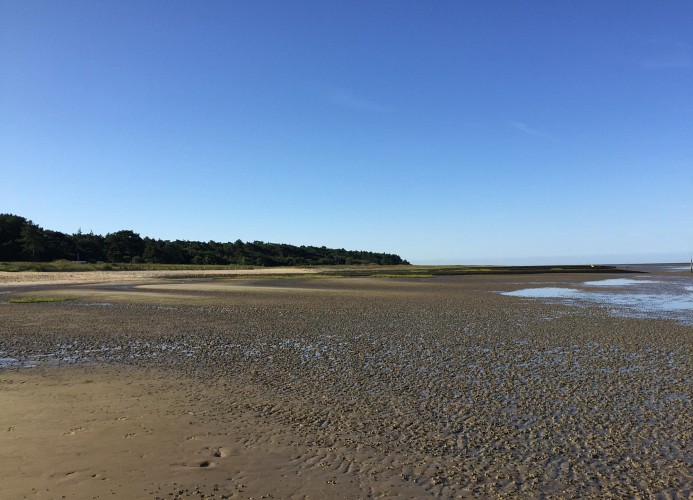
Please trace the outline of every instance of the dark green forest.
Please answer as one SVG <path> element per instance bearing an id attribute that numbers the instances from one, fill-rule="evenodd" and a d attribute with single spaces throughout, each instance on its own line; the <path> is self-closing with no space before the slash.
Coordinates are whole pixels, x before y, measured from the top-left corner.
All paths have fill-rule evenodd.
<path id="1" fill-rule="evenodd" d="M 22 261 L 47 262 L 64 259 L 75 261 L 125 263 L 182 264 L 205 265 L 282 266 L 337 265 L 377 264 L 387 265 L 410 264 L 397 255 L 392 254 L 308 246 L 303 246 L 257 241 L 244 243 L 240 240 L 224 243 L 212 241 L 206 242 L 179 240 L 172 241 L 143 237 L 131 230 L 122 230 L 104 235 L 80 232 L 70 234 L 44 229 L 23 217 L 10 214 L 0 214 L 0 261 Z"/>

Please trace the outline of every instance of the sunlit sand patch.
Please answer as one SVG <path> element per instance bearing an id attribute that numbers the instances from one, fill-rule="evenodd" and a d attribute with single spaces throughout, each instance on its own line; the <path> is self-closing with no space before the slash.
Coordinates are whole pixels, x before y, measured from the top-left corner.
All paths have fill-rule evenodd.
<path id="1" fill-rule="evenodd" d="M 304 287 L 288 286 L 271 286 L 251 285 L 235 283 L 231 281 L 223 281 L 225 282 L 203 283 L 173 283 L 147 284 L 137 285 L 135 289 L 146 290 L 176 291 L 180 290 L 191 291 L 211 291 L 234 292 L 244 292 L 248 291 L 261 292 L 273 292 L 280 293 L 284 292 L 293 293 L 297 291 L 309 293 L 318 293 L 331 291 L 328 289 L 320 289 Z"/>
<path id="2" fill-rule="evenodd" d="M 152 271 L 147 270 L 139 271 L 94 271 L 72 272 L 39 272 L 31 271 L 9 272 L 0 272 L 0 283 L 4 286 L 29 285 L 36 285 L 56 283 L 68 283 L 72 284 L 81 283 L 129 282 L 155 279 L 196 278 L 202 278 L 206 277 L 213 278 L 229 276 L 250 275 L 267 275 L 280 274 L 284 275 L 303 274 L 314 274 L 320 271 L 315 268 L 303 268 L 295 267 L 287 268 L 279 267 L 277 268 L 265 268 L 237 270 L 233 269 L 225 270 L 186 270 Z"/>
<path id="3" fill-rule="evenodd" d="M 308 282 L 301 280 L 287 280 L 279 279 L 275 281 L 267 282 L 267 280 L 256 281 L 242 280 L 194 281 L 138 284 L 132 287 L 132 291 L 158 291 L 164 294 L 168 292 L 178 294 L 182 291 L 194 293 L 195 292 L 249 293 L 268 294 L 342 294 L 376 294 L 380 296 L 402 295 L 408 293 L 416 293 L 416 284 L 409 290 L 398 289 L 394 280 L 386 278 L 330 278 L 316 283 L 314 279 Z"/>
<path id="4" fill-rule="evenodd" d="M 233 397 L 208 388 L 197 382 L 164 374 L 127 369 L 115 371 L 110 367 L 43 370 L 3 373 L 2 397 L 9 404 L 0 415 L 0 468 L 2 472 L 2 498 L 23 498 L 45 493 L 48 498 L 100 498 L 115 495 L 119 498 L 272 498 L 293 497 L 324 498 L 345 494 L 350 498 L 363 497 L 365 493 L 346 478 L 316 467 L 309 470 L 292 460 L 297 454 L 313 458 L 308 447 L 295 444 L 297 439 L 285 425 L 270 426 L 258 420 L 257 415 L 243 407 L 229 407 L 217 412 L 206 410 L 214 401 L 209 395 L 228 397 L 233 402 Z M 236 387 L 236 397 L 246 389 Z M 265 440 L 249 439 L 259 434 Z"/>

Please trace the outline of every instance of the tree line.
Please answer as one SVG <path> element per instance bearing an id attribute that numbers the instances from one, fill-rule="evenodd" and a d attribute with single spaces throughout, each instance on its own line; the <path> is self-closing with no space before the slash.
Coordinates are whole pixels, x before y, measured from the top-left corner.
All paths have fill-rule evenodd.
<path id="1" fill-rule="evenodd" d="M 395 254 L 381 253 L 310 246 L 299 246 L 258 241 L 250 242 L 240 241 L 222 243 L 213 241 L 205 242 L 178 240 L 172 241 L 143 237 L 131 230 L 122 230 L 102 236 L 92 232 L 84 233 L 80 230 L 70 235 L 58 231 L 46 230 L 26 218 L 10 214 L 0 214 L 0 261 L 28 261 L 45 262 L 63 259 L 89 262 L 140 263 L 214 265 L 285 266 L 376 264 L 387 265 L 410 264 Z"/>

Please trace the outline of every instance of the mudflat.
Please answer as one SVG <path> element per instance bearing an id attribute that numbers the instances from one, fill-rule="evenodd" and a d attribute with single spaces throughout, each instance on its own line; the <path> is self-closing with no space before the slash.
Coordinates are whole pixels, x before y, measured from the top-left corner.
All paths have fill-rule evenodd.
<path id="1" fill-rule="evenodd" d="M 617 317 L 606 307 L 579 307 L 506 296 L 497 293 L 535 286 L 563 286 L 595 279 L 594 275 L 468 276 L 423 278 L 225 279 L 118 275 L 112 278 L 78 276 L 68 282 L 41 282 L 35 278 L 0 285 L 0 479 L 11 498 L 230 498 L 497 497 L 581 497 L 628 496 L 686 498 L 692 494 L 693 430 L 693 327 L 672 320 Z M 9 303 L 19 297 L 71 299 L 57 302 Z"/>

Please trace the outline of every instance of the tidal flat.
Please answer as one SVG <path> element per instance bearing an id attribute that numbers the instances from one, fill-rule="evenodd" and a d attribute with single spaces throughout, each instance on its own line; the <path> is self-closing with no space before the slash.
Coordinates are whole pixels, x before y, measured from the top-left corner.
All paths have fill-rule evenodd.
<path id="1" fill-rule="evenodd" d="M 573 289 L 599 287 L 593 274 L 442 276 L 414 278 L 236 279 L 136 277 L 104 282 L 0 283 L 0 399 L 28 410 L 53 401 L 45 422 L 64 422 L 52 432 L 37 433 L 48 424 L 18 410 L 0 415 L 0 476 L 14 494 L 30 494 L 34 489 L 75 498 L 85 491 L 98 498 L 126 493 L 131 498 L 257 498 L 470 497 L 636 497 L 689 498 L 693 493 L 693 326 L 674 317 L 614 314 L 613 306 L 593 301 L 582 305 L 503 294 L 530 288 Z M 59 461 L 50 462 L 52 445 L 66 439 L 84 440 L 79 457 L 66 450 Z M 67 301 L 9 303 L 14 299 L 29 297 L 71 298 Z M 113 431 L 118 415 L 135 427 Z M 43 469 L 25 464 L 48 461 Z"/>

